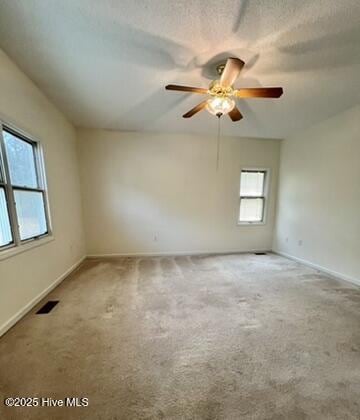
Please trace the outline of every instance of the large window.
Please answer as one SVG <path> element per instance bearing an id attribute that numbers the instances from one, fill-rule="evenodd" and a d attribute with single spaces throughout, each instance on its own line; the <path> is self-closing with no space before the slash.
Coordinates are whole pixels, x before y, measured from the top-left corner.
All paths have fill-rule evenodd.
<path id="1" fill-rule="evenodd" d="M 34 141 L 6 126 L 0 124 L 1 131 L 0 136 L 0 250 L 18 246 L 46 235 L 50 232 L 45 180 L 41 153 L 39 143 Z"/>
<path id="2" fill-rule="evenodd" d="M 267 177 L 267 170 L 257 170 L 241 170 L 240 187 L 240 200 L 239 223 L 243 224 L 260 223 L 264 223 L 265 213 L 266 187 Z"/>

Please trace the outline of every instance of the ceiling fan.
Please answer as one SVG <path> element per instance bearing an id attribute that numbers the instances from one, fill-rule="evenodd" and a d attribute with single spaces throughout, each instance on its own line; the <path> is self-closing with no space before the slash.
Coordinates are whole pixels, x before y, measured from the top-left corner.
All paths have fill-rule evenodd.
<path id="1" fill-rule="evenodd" d="M 234 98 L 279 98 L 282 94 L 284 90 L 280 87 L 243 88 L 235 89 L 233 85 L 245 63 L 241 60 L 237 58 L 228 58 L 225 64 L 218 65 L 216 69 L 221 79 L 212 81 L 208 89 L 202 88 L 183 86 L 171 84 L 164 87 L 169 90 L 210 95 L 210 97 L 201 102 L 182 116 L 185 118 L 189 118 L 205 108 L 212 114 L 218 117 L 228 114 L 232 121 L 240 121 L 243 117 L 236 105 Z"/>

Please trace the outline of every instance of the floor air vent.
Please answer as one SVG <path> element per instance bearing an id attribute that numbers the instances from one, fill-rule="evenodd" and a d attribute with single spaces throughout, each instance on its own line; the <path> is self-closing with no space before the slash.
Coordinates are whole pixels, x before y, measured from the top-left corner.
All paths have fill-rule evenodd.
<path id="1" fill-rule="evenodd" d="M 255 252 L 255 255 L 267 255 L 267 253 L 265 252 Z"/>
<path id="2" fill-rule="evenodd" d="M 36 313 L 37 314 L 46 314 L 50 312 L 59 302 L 58 300 L 54 301 L 49 301 L 44 304 Z"/>

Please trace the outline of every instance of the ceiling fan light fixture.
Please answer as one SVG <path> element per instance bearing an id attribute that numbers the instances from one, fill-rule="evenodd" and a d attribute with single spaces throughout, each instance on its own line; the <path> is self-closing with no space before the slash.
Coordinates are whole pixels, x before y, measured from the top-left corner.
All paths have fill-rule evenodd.
<path id="1" fill-rule="evenodd" d="M 279 98 L 283 93 L 283 88 L 277 87 L 239 88 L 241 89 L 234 88 L 234 83 L 238 77 L 245 63 L 237 57 L 229 57 L 224 64 L 222 64 L 217 68 L 220 79 L 211 81 L 208 89 L 200 87 L 185 86 L 170 84 L 165 87 L 168 90 L 200 94 L 205 95 L 210 95 L 210 99 L 205 99 L 183 115 L 183 118 L 190 118 L 199 112 L 205 109 L 210 113 L 218 117 L 228 114 L 229 118 L 234 122 L 240 121 L 243 117 L 236 104 L 233 98 L 237 99 L 242 98 Z"/>
<path id="2" fill-rule="evenodd" d="M 235 106 L 235 102 L 232 98 L 226 97 L 214 96 L 207 101 L 206 109 L 212 114 L 216 116 L 220 116 L 228 114 Z"/>

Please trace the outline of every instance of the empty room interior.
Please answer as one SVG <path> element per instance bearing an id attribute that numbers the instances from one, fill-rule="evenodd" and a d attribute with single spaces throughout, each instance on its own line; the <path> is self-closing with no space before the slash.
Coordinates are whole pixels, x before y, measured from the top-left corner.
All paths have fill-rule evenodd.
<path id="1" fill-rule="evenodd" d="M 218 0 L 0 0 L 0 418 L 6 420 L 92 419 L 107 420 L 360 420 L 360 4 L 358 0 Z"/>

